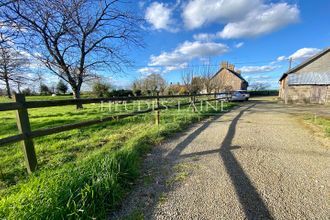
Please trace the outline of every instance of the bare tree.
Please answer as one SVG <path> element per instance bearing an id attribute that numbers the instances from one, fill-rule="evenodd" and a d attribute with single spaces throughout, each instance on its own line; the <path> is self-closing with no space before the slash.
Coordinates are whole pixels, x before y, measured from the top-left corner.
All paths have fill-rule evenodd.
<path id="1" fill-rule="evenodd" d="M 6 95 L 11 99 L 11 86 L 16 84 L 19 94 L 21 91 L 21 86 L 25 84 L 29 78 L 23 74 L 23 71 L 27 65 L 28 61 L 27 57 L 18 51 L 15 42 L 18 33 L 21 29 L 5 16 L 6 5 L 7 6 L 15 2 L 17 0 L 5 0 L 0 2 L 0 79 L 5 85 L 6 91 Z"/>
<path id="2" fill-rule="evenodd" d="M 28 59 L 18 52 L 12 49 L 2 45 L 0 45 L 0 81 L 4 82 L 6 88 L 6 92 L 8 97 L 11 98 L 11 92 L 10 83 L 12 83 L 16 84 L 19 92 L 22 85 L 28 82 L 29 78 L 25 73 L 26 73 L 26 67 L 28 63 Z"/>
<path id="3" fill-rule="evenodd" d="M 12 33 L 8 31 L 7 27 L 5 25 L 2 20 L 1 18 L 0 23 L 0 45 L 3 46 L 8 43 L 8 42 L 12 40 L 11 39 Z M 0 12 L 1 14 L 1 9 Z"/>
<path id="4" fill-rule="evenodd" d="M 149 74 L 151 75 L 147 76 L 144 83 L 145 83 L 149 91 L 150 89 L 155 96 L 156 91 L 157 92 L 159 92 L 163 94 L 165 90 L 166 86 L 166 80 L 159 74 L 155 74 L 156 73 L 152 74 Z"/>
<path id="5" fill-rule="evenodd" d="M 156 95 L 157 92 L 164 93 L 167 84 L 165 79 L 159 74 L 154 73 L 149 75 L 144 78 L 137 80 L 134 81 L 132 85 L 133 92 L 135 90 L 140 90 L 144 93 L 151 93 L 152 95 Z"/>
<path id="6" fill-rule="evenodd" d="M 209 93 L 214 92 L 217 86 L 215 82 L 215 80 L 213 80 L 213 78 L 215 74 L 216 70 L 213 69 L 210 64 L 207 64 L 202 67 L 201 75 L 203 79 L 204 87 L 204 88 L 206 91 L 206 93 Z"/>
<path id="7" fill-rule="evenodd" d="M 182 72 L 181 76 L 183 85 L 187 88 L 189 94 L 190 93 L 191 95 L 192 91 L 192 82 L 194 75 L 194 69 L 190 67 L 186 67 L 188 68 L 185 68 Z"/>
<path id="8" fill-rule="evenodd" d="M 207 93 L 211 92 L 215 87 L 215 82 L 211 80 L 213 76 L 213 74 L 210 65 L 206 65 L 201 67 L 196 68 L 192 67 L 188 67 L 182 71 L 181 77 L 182 79 L 183 84 L 187 89 L 190 94 L 193 93 L 199 93 L 203 91 L 205 89 Z"/>
<path id="9" fill-rule="evenodd" d="M 260 82 L 254 82 L 256 83 L 252 83 L 250 86 L 250 89 L 254 91 L 259 91 L 266 90 L 270 85 L 268 83 Z"/>
<path id="10" fill-rule="evenodd" d="M 71 87 L 75 98 L 79 100 L 81 87 L 83 83 L 94 78 L 96 75 L 95 71 L 102 69 L 108 69 L 116 71 L 120 71 L 123 64 L 128 64 L 129 61 L 125 55 L 130 45 L 135 45 L 142 46 L 139 32 L 141 19 L 137 17 L 131 12 L 123 9 L 125 4 L 119 0 L 63 0 L 59 1 L 49 0 L 19 0 L 6 6 L 6 16 L 17 26 L 24 28 L 26 31 L 22 32 L 26 43 L 26 50 L 45 65 L 51 72 L 68 83 Z M 77 105 L 80 109 L 83 105 Z"/>
<path id="11" fill-rule="evenodd" d="M 40 93 L 41 86 L 44 84 L 44 79 L 43 74 L 39 71 L 38 70 L 35 74 L 36 76 L 34 80 L 34 82 L 38 84 L 39 90 Z"/>
<path id="12" fill-rule="evenodd" d="M 197 77 L 193 77 L 191 84 L 191 91 L 193 94 L 197 94 L 201 92 L 204 88 L 204 78 L 203 78 L 199 76 L 195 76 Z"/>
<path id="13" fill-rule="evenodd" d="M 133 93 L 137 94 L 136 93 L 140 94 L 143 90 L 143 84 L 142 86 L 143 82 L 142 79 L 136 79 L 132 82 L 131 87 L 131 88 L 133 92 Z"/>

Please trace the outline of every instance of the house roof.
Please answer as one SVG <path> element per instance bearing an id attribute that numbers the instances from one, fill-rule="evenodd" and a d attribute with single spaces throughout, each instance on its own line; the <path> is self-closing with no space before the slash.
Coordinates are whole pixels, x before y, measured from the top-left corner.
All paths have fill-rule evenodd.
<path id="1" fill-rule="evenodd" d="M 217 75 L 224 69 L 228 70 L 230 72 L 243 81 L 247 83 L 249 83 L 240 75 L 242 74 L 240 74 L 235 71 L 231 70 L 228 68 L 221 67 L 220 70 L 218 70 L 212 78 L 212 79 Z"/>
<path id="2" fill-rule="evenodd" d="M 288 77 L 288 85 L 330 85 L 330 72 L 328 73 L 315 73 L 311 72 L 313 73 L 306 73 L 294 74 L 290 74 Z"/>
<path id="3" fill-rule="evenodd" d="M 304 67 L 308 65 L 324 55 L 325 54 L 329 52 L 330 52 L 330 47 L 325 49 L 324 50 L 317 54 L 306 60 L 300 64 L 284 73 L 281 77 L 279 81 L 283 80 L 287 75 L 291 74 Z"/>

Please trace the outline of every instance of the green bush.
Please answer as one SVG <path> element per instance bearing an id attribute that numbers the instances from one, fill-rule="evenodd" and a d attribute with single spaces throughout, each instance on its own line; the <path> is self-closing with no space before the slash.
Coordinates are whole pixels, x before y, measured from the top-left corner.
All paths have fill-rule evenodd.
<path id="1" fill-rule="evenodd" d="M 66 93 L 68 89 L 67 83 L 66 85 L 61 79 L 56 86 L 56 89 L 58 93 L 66 94 Z"/>
<path id="2" fill-rule="evenodd" d="M 129 90 L 121 89 L 119 90 L 112 90 L 109 94 L 110 97 L 130 97 L 134 96 L 134 94 L 132 90 Z"/>
<path id="3" fill-rule="evenodd" d="M 92 93 L 97 97 L 102 97 L 100 98 L 107 97 L 109 96 L 109 92 L 110 86 L 106 84 L 100 82 L 96 82 L 93 86 L 92 89 Z"/>

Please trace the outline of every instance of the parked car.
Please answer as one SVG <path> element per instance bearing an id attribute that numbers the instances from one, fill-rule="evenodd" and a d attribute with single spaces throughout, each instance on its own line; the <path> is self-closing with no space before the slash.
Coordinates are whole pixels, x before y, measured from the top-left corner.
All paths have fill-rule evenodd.
<path id="1" fill-rule="evenodd" d="M 217 99 L 219 100 L 228 101 L 248 101 L 250 94 L 245 90 L 236 90 L 238 91 L 228 92 L 224 92 L 217 95 Z"/>
<path id="2" fill-rule="evenodd" d="M 219 100 L 226 101 L 230 101 L 232 96 L 233 95 L 229 92 L 222 92 L 224 93 L 217 94 L 217 99 Z"/>
<path id="3" fill-rule="evenodd" d="M 233 92 L 231 97 L 231 101 L 248 101 L 249 97 L 250 97 L 249 93 L 245 90 L 238 90 Z"/>

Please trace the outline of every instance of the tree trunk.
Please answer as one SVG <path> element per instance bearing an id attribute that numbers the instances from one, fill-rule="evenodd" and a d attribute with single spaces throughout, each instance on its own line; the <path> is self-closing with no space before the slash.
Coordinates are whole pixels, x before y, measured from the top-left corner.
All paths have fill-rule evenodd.
<path id="1" fill-rule="evenodd" d="M 73 95 L 74 99 L 80 99 L 80 87 L 75 87 L 71 88 L 73 89 Z M 76 106 L 76 109 L 82 109 L 83 107 L 84 106 L 80 103 L 79 102 Z"/>
<path id="2" fill-rule="evenodd" d="M 10 98 L 13 98 L 11 96 L 11 92 L 10 88 L 9 81 L 8 77 L 5 77 L 5 81 L 7 94 L 8 98 L 12 99 Z"/>
<path id="3" fill-rule="evenodd" d="M 21 94 L 22 93 L 20 87 L 21 89 L 20 83 L 17 84 L 18 93 Z"/>

